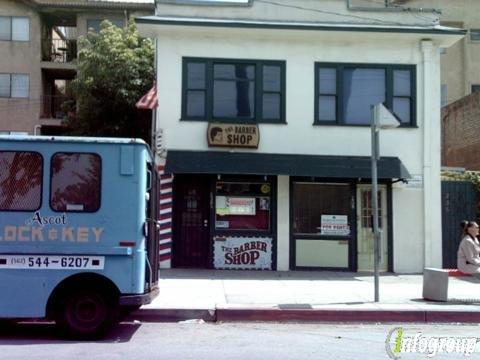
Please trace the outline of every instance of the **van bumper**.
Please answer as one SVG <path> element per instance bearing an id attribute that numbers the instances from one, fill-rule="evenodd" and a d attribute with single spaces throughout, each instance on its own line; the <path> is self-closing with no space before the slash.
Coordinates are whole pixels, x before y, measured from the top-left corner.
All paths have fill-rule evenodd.
<path id="1" fill-rule="evenodd" d="M 119 299 L 119 306 L 138 306 L 145 305 L 151 303 L 154 298 L 158 296 L 159 292 L 159 288 L 156 284 L 150 291 L 142 294 L 131 294 L 121 295 Z"/>

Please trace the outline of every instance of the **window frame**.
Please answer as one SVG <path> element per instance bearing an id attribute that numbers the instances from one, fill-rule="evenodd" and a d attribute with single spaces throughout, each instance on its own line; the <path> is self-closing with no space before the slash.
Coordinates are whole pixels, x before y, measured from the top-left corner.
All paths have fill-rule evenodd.
<path id="1" fill-rule="evenodd" d="M 0 94 L 0 98 L 9 99 L 9 98 L 14 99 L 30 99 L 30 74 L 24 73 L 4 73 L 0 72 L 0 75 L 8 75 L 9 77 L 9 95 L 7 96 L 1 96 Z M 13 83 L 12 78 L 15 75 L 22 75 L 27 76 L 28 80 L 27 96 L 25 97 L 12 96 L 12 87 Z"/>
<path id="2" fill-rule="evenodd" d="M 315 62 L 314 69 L 315 78 L 314 79 L 314 118 L 313 125 L 326 126 L 342 126 L 363 127 L 370 126 L 370 124 L 353 124 L 345 122 L 343 104 L 344 95 L 343 90 L 343 76 L 345 68 L 362 69 L 385 69 L 385 104 L 388 109 L 393 109 L 393 102 L 394 98 L 405 98 L 405 96 L 394 96 L 394 85 L 393 81 L 394 75 L 394 71 L 399 70 L 407 70 L 411 72 L 410 85 L 410 95 L 408 98 L 411 100 L 410 105 L 410 123 L 401 123 L 400 127 L 414 128 L 417 127 L 416 111 L 417 107 L 416 84 L 416 65 L 402 64 L 380 64 L 358 63 L 342 63 L 320 62 Z M 336 69 L 336 105 L 335 109 L 336 113 L 336 121 L 325 121 L 319 120 L 319 106 L 318 102 L 321 95 L 319 87 L 319 70 L 322 68 Z"/>
<path id="3" fill-rule="evenodd" d="M 102 182 L 103 160 L 101 155 L 97 153 L 91 152 L 86 152 L 64 151 L 57 151 L 51 155 L 50 161 L 49 178 L 49 196 L 48 200 L 50 209 L 54 212 L 59 213 L 88 213 L 90 214 L 98 212 L 102 207 Z M 99 178 L 99 196 L 98 207 L 94 210 L 90 211 L 80 210 L 67 210 L 69 209 L 61 210 L 57 210 L 52 207 L 53 182 L 53 171 L 52 164 L 54 158 L 57 154 L 61 154 L 74 155 L 78 154 L 83 155 L 92 155 L 98 158 L 100 162 L 99 173 L 98 180 Z"/>
<path id="4" fill-rule="evenodd" d="M 217 122 L 234 123 L 255 124 L 259 123 L 278 124 L 286 124 L 286 61 L 282 60 L 262 60 L 217 58 L 182 57 L 182 88 L 181 111 L 181 121 L 196 121 Z M 213 95 L 214 89 L 214 64 L 227 64 L 231 65 L 242 64 L 250 64 L 255 66 L 255 72 L 254 115 L 251 119 L 232 117 L 214 117 L 213 113 L 214 103 L 214 99 Z M 205 112 L 205 116 L 187 116 L 187 92 L 190 90 L 187 88 L 188 80 L 187 68 L 190 63 L 197 63 L 204 64 L 205 68 L 205 90 L 199 90 L 205 92 L 204 106 Z M 273 94 L 280 94 L 280 117 L 277 119 L 263 119 L 263 94 Z M 278 92 L 267 90 L 263 90 L 263 66 L 278 66 L 280 69 L 280 91 Z"/>
<path id="5" fill-rule="evenodd" d="M 8 39 L 4 39 L 0 38 L 0 41 L 22 42 L 30 42 L 30 18 L 27 16 L 7 16 L 1 15 L 0 17 L 7 18 L 11 19 L 10 20 L 10 35 Z M 13 39 L 14 35 L 13 28 L 13 19 L 27 19 L 28 25 L 28 29 L 27 34 L 28 32 L 28 38 L 27 40 Z"/>
<path id="6" fill-rule="evenodd" d="M 45 161 L 43 154 L 37 151 L 25 150 L 2 150 L 0 152 L 5 153 L 9 152 L 10 153 L 29 153 L 34 154 L 39 156 L 41 161 L 41 176 L 40 191 L 39 206 L 35 209 L 26 209 L 28 210 L 22 209 L 1 209 L 0 207 L 0 212 L 33 212 L 37 211 L 42 208 L 43 202 L 44 179 Z"/>

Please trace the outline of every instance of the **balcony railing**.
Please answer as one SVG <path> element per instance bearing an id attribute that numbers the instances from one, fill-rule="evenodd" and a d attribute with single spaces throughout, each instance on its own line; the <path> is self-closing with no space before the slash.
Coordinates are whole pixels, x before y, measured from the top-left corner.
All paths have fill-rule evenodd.
<path id="1" fill-rule="evenodd" d="M 43 61 L 47 61 L 61 63 L 67 63 L 72 61 L 77 58 L 77 41 L 75 40 L 53 39 L 49 39 L 44 41 L 45 48 L 43 52 Z"/>
<path id="2" fill-rule="evenodd" d="M 64 103 L 69 103 L 69 105 L 74 104 L 74 100 L 70 96 L 60 95 L 43 95 L 43 105 L 41 117 L 42 118 L 64 119 L 67 115 L 66 111 L 66 106 L 64 106 Z M 75 106 L 69 106 L 67 107 L 73 109 Z"/>

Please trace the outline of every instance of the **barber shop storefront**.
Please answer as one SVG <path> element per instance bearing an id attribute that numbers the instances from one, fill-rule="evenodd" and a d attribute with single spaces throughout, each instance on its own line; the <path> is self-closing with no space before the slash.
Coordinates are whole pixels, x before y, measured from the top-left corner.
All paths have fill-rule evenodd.
<path id="1" fill-rule="evenodd" d="M 167 156 L 166 171 L 174 175 L 173 188 L 172 266 L 183 268 L 281 270 L 317 269 L 355 271 L 372 271 L 373 265 L 372 211 L 370 183 L 370 159 L 366 157 L 283 154 L 271 154 L 241 151 L 204 151 L 170 150 Z M 392 271 L 392 183 L 410 177 L 399 158 L 385 157 L 378 162 L 379 192 L 379 221 L 381 232 L 381 271 Z M 210 126 L 208 135 L 212 135 L 210 141 L 228 141 L 231 129 L 220 126 Z M 251 139 L 230 136 L 231 141 L 245 141 L 251 145 Z M 242 129 L 245 134 L 258 133 L 258 129 Z"/>
<path id="2" fill-rule="evenodd" d="M 175 176 L 174 184 L 174 218 L 173 267 L 191 267 L 225 269 L 249 269 L 270 270 L 274 269 L 274 252 L 276 237 L 276 223 L 275 208 L 276 182 L 274 177 L 266 176 L 240 176 L 228 174 L 210 175 L 183 174 Z"/>

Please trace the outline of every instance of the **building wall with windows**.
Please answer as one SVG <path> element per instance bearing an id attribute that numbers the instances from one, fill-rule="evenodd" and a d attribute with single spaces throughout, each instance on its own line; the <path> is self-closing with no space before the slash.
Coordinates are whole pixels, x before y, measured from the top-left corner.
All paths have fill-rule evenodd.
<path id="1" fill-rule="evenodd" d="M 1 0 L 0 5 L 0 55 L 0 104 L 0 131 L 28 132 L 33 133 L 33 129 L 40 112 L 41 81 L 40 60 L 40 19 L 36 11 L 21 2 L 8 0 Z"/>
<path id="2" fill-rule="evenodd" d="M 455 1 L 441 0 L 409 0 L 403 2 L 402 6 L 407 7 L 427 7 L 439 9 L 441 11 L 440 22 L 446 26 L 452 26 L 467 29 L 469 34 L 463 39 L 451 47 L 441 51 L 441 82 L 443 86 L 444 98 L 442 105 L 449 104 L 471 93 L 477 89 L 480 84 L 480 52 L 480 20 L 477 14 L 480 10 L 480 2 L 473 0 L 459 0 Z"/>
<path id="3" fill-rule="evenodd" d="M 109 1 L 94 1 L 57 2 L 36 0 L 15 1 L 11 0 L 0 0 L 0 74 L 0 132 L 25 132 L 31 134 L 40 134 L 57 135 L 63 133 L 62 120 L 66 115 L 63 106 L 64 102 L 75 102 L 69 86 L 71 82 L 76 76 L 77 38 L 87 33 L 89 24 L 98 30 L 102 20 L 109 19 L 115 24 L 123 26 L 127 20 L 135 16 L 152 14 L 154 10 L 153 0 L 146 0 L 142 2 L 127 0 L 113 2 Z M 14 26 L 10 26 L 12 17 Z M 25 30 L 28 25 L 28 35 Z"/>
<path id="4" fill-rule="evenodd" d="M 372 270 L 370 178 L 370 104 L 384 102 L 402 121 L 398 129 L 380 131 L 380 153 L 385 160 L 398 159 L 414 180 L 404 185 L 399 174 L 381 176 L 380 191 L 383 254 L 381 261 L 381 271 L 419 272 L 426 266 L 441 266 L 440 159 L 440 47 L 448 47 L 462 37 L 462 32 L 435 28 L 433 14 L 426 14 L 421 25 L 411 28 L 412 15 L 392 12 L 348 13 L 342 1 L 328 1 L 324 10 L 314 1 L 280 1 L 280 7 L 254 1 L 252 7 L 179 6 L 158 4 L 158 17 L 136 19 L 142 35 L 158 37 L 157 79 L 160 104 L 157 114 L 158 127 L 162 130 L 166 170 L 173 171 L 173 266 L 217 267 L 218 248 L 232 255 L 246 253 L 245 236 L 266 243 L 272 254 L 270 269 L 338 269 L 354 271 Z M 224 137 L 259 131 L 258 148 L 229 147 L 211 131 L 212 127 L 222 128 Z M 202 252 L 182 237 L 195 226 L 207 233 L 206 262 L 183 261 L 187 255 Z M 272 226 L 270 232 L 252 224 L 262 216 L 262 198 L 266 198 Z M 250 216 L 243 232 L 227 228 L 234 223 L 228 216 Z M 206 218 L 193 214 L 202 202 L 206 202 Z M 199 197 L 199 182 L 205 182 L 205 198 Z M 235 183 L 230 192 L 226 192 L 223 183 Z M 248 125 L 257 126 L 258 131 L 243 127 Z M 378 16 L 388 19 L 379 24 Z"/>

